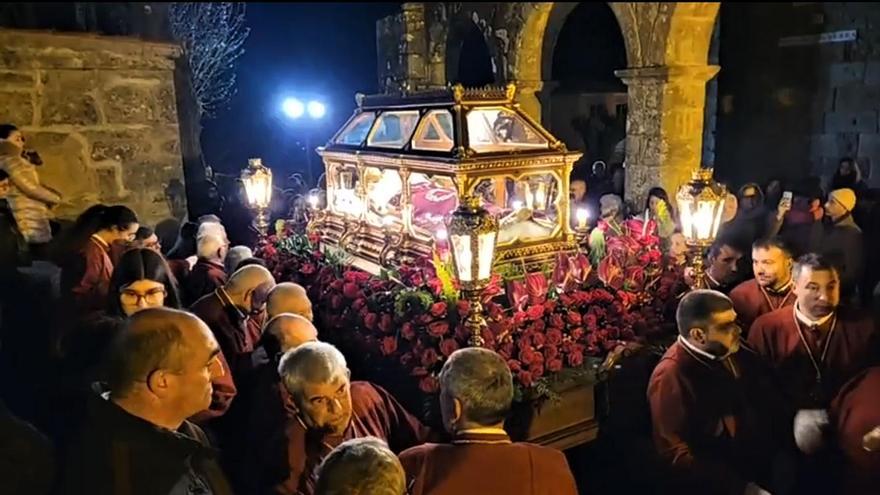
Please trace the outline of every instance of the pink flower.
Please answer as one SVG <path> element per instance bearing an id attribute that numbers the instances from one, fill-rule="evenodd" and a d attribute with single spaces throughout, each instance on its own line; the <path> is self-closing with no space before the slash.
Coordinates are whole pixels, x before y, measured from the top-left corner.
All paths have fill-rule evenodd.
<path id="1" fill-rule="evenodd" d="M 549 329 L 546 334 L 546 344 L 550 346 L 556 346 L 562 343 L 563 339 L 563 334 L 561 330 L 555 329 Z"/>
<path id="2" fill-rule="evenodd" d="M 544 373 L 544 367 L 543 363 L 536 363 L 530 366 L 529 365 L 529 370 L 532 374 L 533 378 L 540 378 Z"/>
<path id="3" fill-rule="evenodd" d="M 343 287 L 343 294 L 346 298 L 351 299 L 357 299 L 360 295 L 360 289 L 356 284 L 352 283 L 345 283 Z"/>
<path id="4" fill-rule="evenodd" d="M 439 356 L 436 351 L 432 348 L 428 348 L 422 352 L 421 357 L 421 362 L 424 367 L 427 368 L 433 365 L 439 360 Z"/>
<path id="5" fill-rule="evenodd" d="M 384 313 L 382 315 L 378 325 L 380 330 L 384 333 L 390 333 L 393 329 L 393 320 L 390 314 Z"/>
<path id="6" fill-rule="evenodd" d="M 525 387 L 530 387 L 533 383 L 533 378 L 531 373 L 527 371 L 520 371 L 517 376 L 520 383 Z"/>
<path id="7" fill-rule="evenodd" d="M 537 304 L 530 306 L 527 310 L 527 315 L 529 319 L 533 320 L 537 320 L 543 317 L 545 309 L 543 305 Z"/>
<path id="8" fill-rule="evenodd" d="M 367 313 L 364 318 L 364 324 L 367 329 L 371 330 L 375 330 L 377 326 L 378 320 L 378 316 L 374 313 Z"/>
<path id="9" fill-rule="evenodd" d="M 443 318 L 446 316 L 447 308 L 447 304 L 441 301 L 433 304 L 430 309 L 430 314 L 436 318 Z"/>
<path id="10" fill-rule="evenodd" d="M 449 333 L 449 324 L 444 321 L 436 321 L 428 324 L 427 330 L 430 335 L 434 337 L 442 337 Z"/>
<path id="11" fill-rule="evenodd" d="M 519 361 L 528 366 L 530 366 L 536 362 L 537 362 L 539 354 L 530 349 L 523 349 L 519 354 Z"/>
<path id="12" fill-rule="evenodd" d="M 547 371 L 554 373 L 559 372 L 563 368 L 563 364 L 562 360 L 558 359 L 554 359 L 547 361 Z"/>
<path id="13" fill-rule="evenodd" d="M 381 349 L 383 354 L 387 356 L 396 352 L 398 347 L 397 340 L 395 337 L 385 337 L 382 341 Z"/>
<path id="14" fill-rule="evenodd" d="M 545 346 L 543 350 L 544 359 L 545 363 L 555 359 L 559 356 L 559 348 L 556 346 Z"/>
<path id="15" fill-rule="evenodd" d="M 583 363 L 583 353 L 580 351 L 573 351 L 568 354 L 567 359 L 569 366 L 574 367 L 580 367 Z"/>
<path id="16" fill-rule="evenodd" d="M 412 340 L 416 337 L 416 333 L 414 327 L 411 323 L 407 322 L 402 325 L 401 330 L 401 335 L 407 340 Z"/>
<path id="17" fill-rule="evenodd" d="M 433 376 L 426 376 L 420 381 L 419 386 L 421 391 L 427 394 L 432 394 L 436 393 L 439 389 L 439 381 Z"/>
<path id="18" fill-rule="evenodd" d="M 575 311 L 568 311 L 566 318 L 568 323 L 573 326 L 577 326 L 581 325 L 582 319 L 581 315 Z"/>
<path id="19" fill-rule="evenodd" d="M 440 344 L 440 348 L 441 352 L 445 357 L 449 357 L 452 353 L 459 349 L 457 342 L 453 339 L 444 339 Z"/>

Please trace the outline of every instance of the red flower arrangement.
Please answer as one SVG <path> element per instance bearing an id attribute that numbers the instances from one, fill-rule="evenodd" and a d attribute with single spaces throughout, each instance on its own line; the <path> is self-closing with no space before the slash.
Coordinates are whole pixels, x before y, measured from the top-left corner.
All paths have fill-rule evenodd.
<path id="1" fill-rule="evenodd" d="M 518 385 L 526 389 L 556 372 L 583 366 L 587 357 L 602 357 L 622 342 L 643 338 L 659 331 L 680 287 L 678 273 L 661 265 L 659 241 L 653 234 L 653 224 L 646 227 L 632 220 L 617 230 L 605 225 L 606 251 L 595 268 L 585 254 L 559 255 L 549 276 L 542 272 L 527 273 L 522 279 L 503 282 L 496 276 L 487 291 L 483 306 L 489 323 L 483 334 L 485 346 L 500 353 L 507 361 Z M 437 377 L 445 359 L 457 349 L 467 346 L 468 334 L 463 325 L 469 303 L 448 297 L 456 292 L 440 272 L 444 270 L 428 260 L 383 277 L 373 277 L 315 249 L 317 239 L 283 233 L 269 238 L 259 251 L 278 280 L 292 280 L 306 287 L 315 308 L 322 340 L 333 343 L 354 342 L 367 353 L 366 359 L 392 360 L 417 380 L 421 391 L 434 394 L 439 388 Z"/>

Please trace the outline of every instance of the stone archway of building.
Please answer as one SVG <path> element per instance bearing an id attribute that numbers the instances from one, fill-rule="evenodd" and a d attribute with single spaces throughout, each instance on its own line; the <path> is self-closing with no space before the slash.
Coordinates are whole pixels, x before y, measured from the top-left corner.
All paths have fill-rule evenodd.
<path id="1" fill-rule="evenodd" d="M 497 82 L 497 72 L 491 51 L 484 35 L 480 30 L 477 24 L 468 19 L 455 23 L 449 33 L 446 49 L 446 81 L 451 84 L 460 83 L 467 87 L 479 87 L 493 84 Z"/>
<path id="2" fill-rule="evenodd" d="M 626 188 L 628 198 L 640 203 L 651 186 L 660 185 L 672 194 L 700 164 L 701 156 L 706 82 L 717 73 L 719 67 L 707 65 L 710 42 L 719 3 L 675 2 L 609 2 L 619 23 L 626 47 L 628 68 L 615 73 L 627 84 L 628 99 Z M 565 18 L 562 14 L 573 9 L 570 3 L 537 3 L 526 13 L 524 25 L 514 59 L 515 76 L 520 88 L 520 105 L 537 118 L 541 116 L 541 102 L 539 96 L 544 84 L 545 53 L 550 50 Z"/>

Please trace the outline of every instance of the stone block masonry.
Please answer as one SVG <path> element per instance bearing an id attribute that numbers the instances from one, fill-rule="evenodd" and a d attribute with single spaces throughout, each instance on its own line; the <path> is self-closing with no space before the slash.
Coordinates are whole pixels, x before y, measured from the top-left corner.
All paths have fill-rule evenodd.
<path id="1" fill-rule="evenodd" d="M 60 192 L 65 200 L 54 212 L 61 219 L 72 219 L 87 207 L 98 202 L 127 205 L 136 211 L 144 223 L 151 225 L 172 215 L 163 191 L 172 179 L 183 180 L 173 72 L 175 59 L 180 53 L 178 46 L 126 38 L 16 30 L 0 30 L 0 121 L 14 123 L 23 130 L 29 146 L 37 150 L 45 161 L 40 173 L 42 182 Z"/>

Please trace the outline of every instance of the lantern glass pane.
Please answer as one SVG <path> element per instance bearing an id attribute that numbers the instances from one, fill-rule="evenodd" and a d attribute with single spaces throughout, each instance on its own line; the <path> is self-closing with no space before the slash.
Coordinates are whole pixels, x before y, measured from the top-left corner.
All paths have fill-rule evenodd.
<path id="1" fill-rule="evenodd" d="M 455 264 L 459 280 L 463 282 L 473 282 L 473 272 L 472 268 L 473 262 L 473 257 L 471 249 L 471 242 L 470 235 L 458 235 L 450 234 L 449 237 L 452 245 Z"/>
<path id="2" fill-rule="evenodd" d="M 488 280 L 491 276 L 496 238 L 496 232 L 492 232 L 479 235 L 478 240 L 479 262 L 478 271 L 479 269 L 478 280 Z"/>

